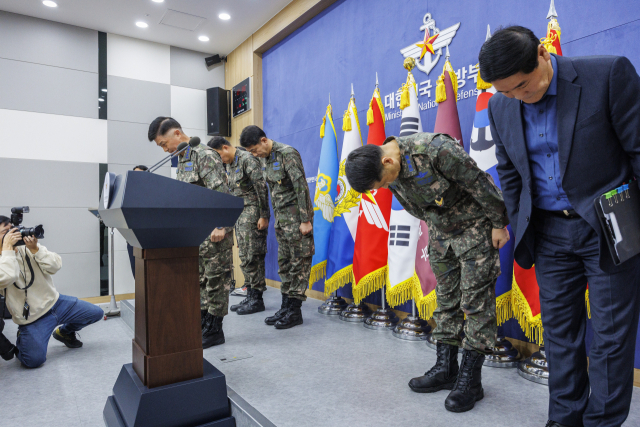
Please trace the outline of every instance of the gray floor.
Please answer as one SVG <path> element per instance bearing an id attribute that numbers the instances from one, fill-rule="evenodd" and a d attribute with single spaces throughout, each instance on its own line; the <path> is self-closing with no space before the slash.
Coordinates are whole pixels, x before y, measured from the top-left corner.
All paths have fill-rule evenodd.
<path id="1" fill-rule="evenodd" d="M 280 297 L 277 290 L 271 289 L 264 295 L 268 312 L 247 316 L 228 315 L 224 323 L 226 344 L 205 350 L 204 357 L 226 374 L 228 383 L 237 393 L 279 427 L 329 426 L 414 425 L 445 426 L 458 425 L 543 427 L 546 421 L 548 388 L 524 380 L 513 370 L 484 368 L 483 375 L 485 397 L 472 412 L 452 415 L 443 408 L 446 390 L 435 394 L 415 394 L 406 386 L 409 378 L 423 373 L 435 360 L 435 353 L 423 343 L 400 341 L 389 333 L 367 330 L 360 324 L 352 324 L 316 313 L 319 301 L 309 299 L 303 306 L 305 324 L 283 332 L 264 325 L 263 318 L 278 308 Z M 3 396 L 10 397 L 1 404 L 0 426 L 103 426 L 102 410 L 122 365 L 131 361 L 132 332 L 121 319 L 111 319 L 86 328 L 80 335 L 86 346 L 73 351 L 51 340 L 46 365 L 36 370 L 23 369 L 17 361 L 5 362 L 0 359 L 0 381 Z M 640 425 L 640 389 L 635 388 L 630 414 L 625 427 Z M 16 327 L 10 322 L 4 330 L 13 342 Z M 240 301 L 239 297 L 232 297 L 232 303 Z M 221 358 L 234 361 L 223 363 Z"/>

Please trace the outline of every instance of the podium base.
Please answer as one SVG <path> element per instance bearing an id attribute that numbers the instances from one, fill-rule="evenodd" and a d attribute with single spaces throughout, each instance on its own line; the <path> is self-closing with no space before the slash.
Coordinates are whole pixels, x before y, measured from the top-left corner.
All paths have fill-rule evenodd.
<path id="1" fill-rule="evenodd" d="M 331 295 L 319 308 L 318 306 L 318 313 L 326 315 L 338 315 L 347 307 L 347 303 L 345 300 L 338 296 Z"/>
<path id="2" fill-rule="evenodd" d="M 197 427 L 235 427 L 235 419 L 231 417 L 225 378 L 223 374 L 207 361 L 203 359 L 204 377 L 153 388 L 144 386 L 131 364 L 124 364 L 113 389 L 114 394 L 108 398 L 102 414 L 106 427 L 175 427 L 187 425 Z"/>

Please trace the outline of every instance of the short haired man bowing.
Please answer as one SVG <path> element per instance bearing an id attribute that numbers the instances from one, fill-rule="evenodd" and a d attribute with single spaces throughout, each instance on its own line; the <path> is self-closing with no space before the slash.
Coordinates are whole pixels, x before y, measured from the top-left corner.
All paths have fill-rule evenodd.
<path id="1" fill-rule="evenodd" d="M 271 192 L 271 199 L 276 221 L 275 230 L 278 243 L 278 254 L 279 274 L 282 281 L 281 291 L 282 295 L 282 307 L 272 316 L 265 319 L 266 324 L 273 325 L 278 329 L 286 329 L 303 323 L 301 305 L 306 299 L 305 292 L 308 286 L 312 257 L 315 252 L 313 233 L 313 219 L 314 211 L 301 157 L 295 148 L 269 139 L 260 127 L 252 125 L 244 128 L 240 137 L 240 143 L 249 153 L 261 159 L 263 173 Z"/>
<path id="2" fill-rule="evenodd" d="M 382 146 L 366 145 L 349 154 L 346 164 L 346 174 L 349 182 L 356 191 L 362 192 L 388 187 L 408 213 L 426 222 L 429 228 L 429 260 L 437 280 L 436 293 L 438 304 L 434 316 L 437 326 L 433 334 L 437 342 L 437 362 L 424 376 L 412 379 L 408 385 L 416 392 L 435 392 L 443 389 L 452 390 L 445 402 L 446 409 L 455 412 L 463 412 L 472 409 L 476 401 L 482 399 L 481 369 L 485 355 L 495 343 L 497 329 L 494 292 L 496 280 L 500 274 L 499 249 L 509 240 L 506 211 L 501 192 L 493 183 L 489 175 L 482 171 L 455 140 L 444 134 L 419 133 L 406 137 L 388 137 Z M 458 366 L 458 348 L 461 344 L 464 349 L 462 364 Z M 466 318 L 464 325 L 465 338 L 461 341 L 460 336 L 463 329 L 464 314 Z"/>
<path id="3" fill-rule="evenodd" d="M 214 229 L 210 235 L 199 247 L 199 262 L 202 329 L 202 344 L 204 349 L 225 343 L 225 339 L 222 327 L 223 317 L 228 314 L 229 292 L 232 268 L 233 226 Z M 216 191 L 229 194 L 227 179 L 221 158 L 216 152 L 201 144 L 195 147 L 190 147 L 179 157 L 177 175 L 179 181 L 190 183 Z M 170 117 L 158 117 L 149 125 L 148 140 L 153 141 L 166 152 L 175 153 L 179 144 L 190 140 L 176 120 Z"/>

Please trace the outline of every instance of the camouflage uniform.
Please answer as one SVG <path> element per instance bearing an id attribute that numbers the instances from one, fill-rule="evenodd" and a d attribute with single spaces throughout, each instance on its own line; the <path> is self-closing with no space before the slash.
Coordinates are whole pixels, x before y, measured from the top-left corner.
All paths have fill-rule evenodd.
<path id="1" fill-rule="evenodd" d="M 201 305 L 201 310 L 207 310 L 211 315 L 224 317 L 228 312 L 229 293 L 232 267 L 233 227 L 227 227 L 224 239 L 216 243 L 211 242 L 208 236 L 199 248 L 199 262 Z M 220 192 L 228 193 L 227 179 L 221 158 L 216 152 L 203 145 L 192 148 L 190 146 L 179 159 L 176 178 L 180 181 L 187 182 Z"/>
<path id="2" fill-rule="evenodd" d="M 236 155 L 233 163 L 225 166 L 229 181 L 229 190 L 232 195 L 244 198 L 244 209 L 236 223 L 235 228 L 245 285 L 262 292 L 266 291 L 265 272 L 265 255 L 267 251 L 267 229 L 257 230 L 258 219 L 263 218 L 269 220 L 270 214 L 268 203 L 268 189 L 262 173 L 261 161 L 245 151 L 236 148 Z"/>
<path id="3" fill-rule="evenodd" d="M 467 350 L 475 350 L 482 353 L 495 344 L 497 328 L 495 306 L 495 282 L 500 273 L 499 251 L 492 246 L 492 229 L 504 228 L 508 223 L 504 202 L 501 193 L 488 174 L 479 169 L 457 141 L 444 134 L 419 133 L 406 137 L 396 138 L 401 152 L 401 170 L 397 179 L 389 188 L 410 214 L 425 221 L 429 228 L 429 260 L 437 280 L 436 293 L 438 306 L 433 316 L 437 324 L 434 334 L 436 340 L 457 346 L 461 346 L 460 337 L 465 313 L 468 320 L 464 325 L 465 337 L 461 345 Z"/>
<path id="4" fill-rule="evenodd" d="M 312 257 L 315 251 L 313 231 L 306 235 L 302 235 L 299 229 L 301 223 L 308 222 L 313 222 L 314 211 L 301 157 L 295 148 L 273 141 L 272 150 L 269 157 L 261 160 L 265 179 L 269 185 L 271 193 L 271 200 L 276 221 L 275 226 L 276 237 L 278 244 L 278 255 L 279 275 L 282 282 L 281 293 L 295 299 L 306 300 L 305 292 L 307 288 L 310 274 Z"/>

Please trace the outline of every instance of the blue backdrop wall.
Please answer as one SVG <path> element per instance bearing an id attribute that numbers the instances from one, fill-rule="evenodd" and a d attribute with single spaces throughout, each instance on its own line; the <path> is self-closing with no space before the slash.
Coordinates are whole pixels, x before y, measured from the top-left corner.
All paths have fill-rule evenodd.
<path id="1" fill-rule="evenodd" d="M 353 83 L 364 142 L 367 138 L 366 113 L 378 73 L 380 91 L 385 101 L 387 135 L 398 135 L 400 125 L 400 111 L 395 93 L 405 81 L 407 74 L 402 65 L 404 58 L 400 50 L 422 40 L 424 33 L 420 28 L 428 12 L 440 30 L 461 23 L 449 47 L 453 68 L 459 71 L 459 98 L 458 107 L 465 146 L 468 150 L 475 107 L 475 84 L 469 68 L 478 62 L 478 52 L 485 38 L 488 23 L 493 30 L 502 25 L 518 24 L 531 28 L 540 38 L 545 36 L 549 1 L 499 0 L 476 1 L 406 0 L 339 0 L 263 55 L 264 115 L 264 128 L 268 137 L 293 146 L 301 153 L 307 177 L 314 177 L 317 172 L 321 142 L 319 130 L 330 94 L 340 153 L 342 141 L 342 112 L 346 109 Z M 564 56 L 603 55 L 626 55 L 640 70 L 640 3 L 636 0 L 619 0 L 613 4 L 603 0 L 555 0 L 562 32 L 561 42 Z M 420 89 L 421 119 L 425 131 L 433 131 L 437 108 L 435 102 L 435 84 L 444 64 L 442 56 L 429 74 L 415 68 L 413 72 Z M 272 219 L 268 242 L 267 277 L 278 281 L 277 246 Z M 516 321 L 512 319 L 501 328 L 507 336 L 527 340 Z M 367 302 L 380 303 L 380 292 L 367 298 Z M 340 291 L 345 296 L 351 297 L 351 290 L 349 286 Z M 636 354 L 635 367 L 640 369 L 640 349 Z M 411 311 L 409 303 L 397 308 L 406 311 Z M 323 282 L 314 285 L 313 289 L 323 290 Z M 312 197 L 316 185 L 310 181 Z"/>

